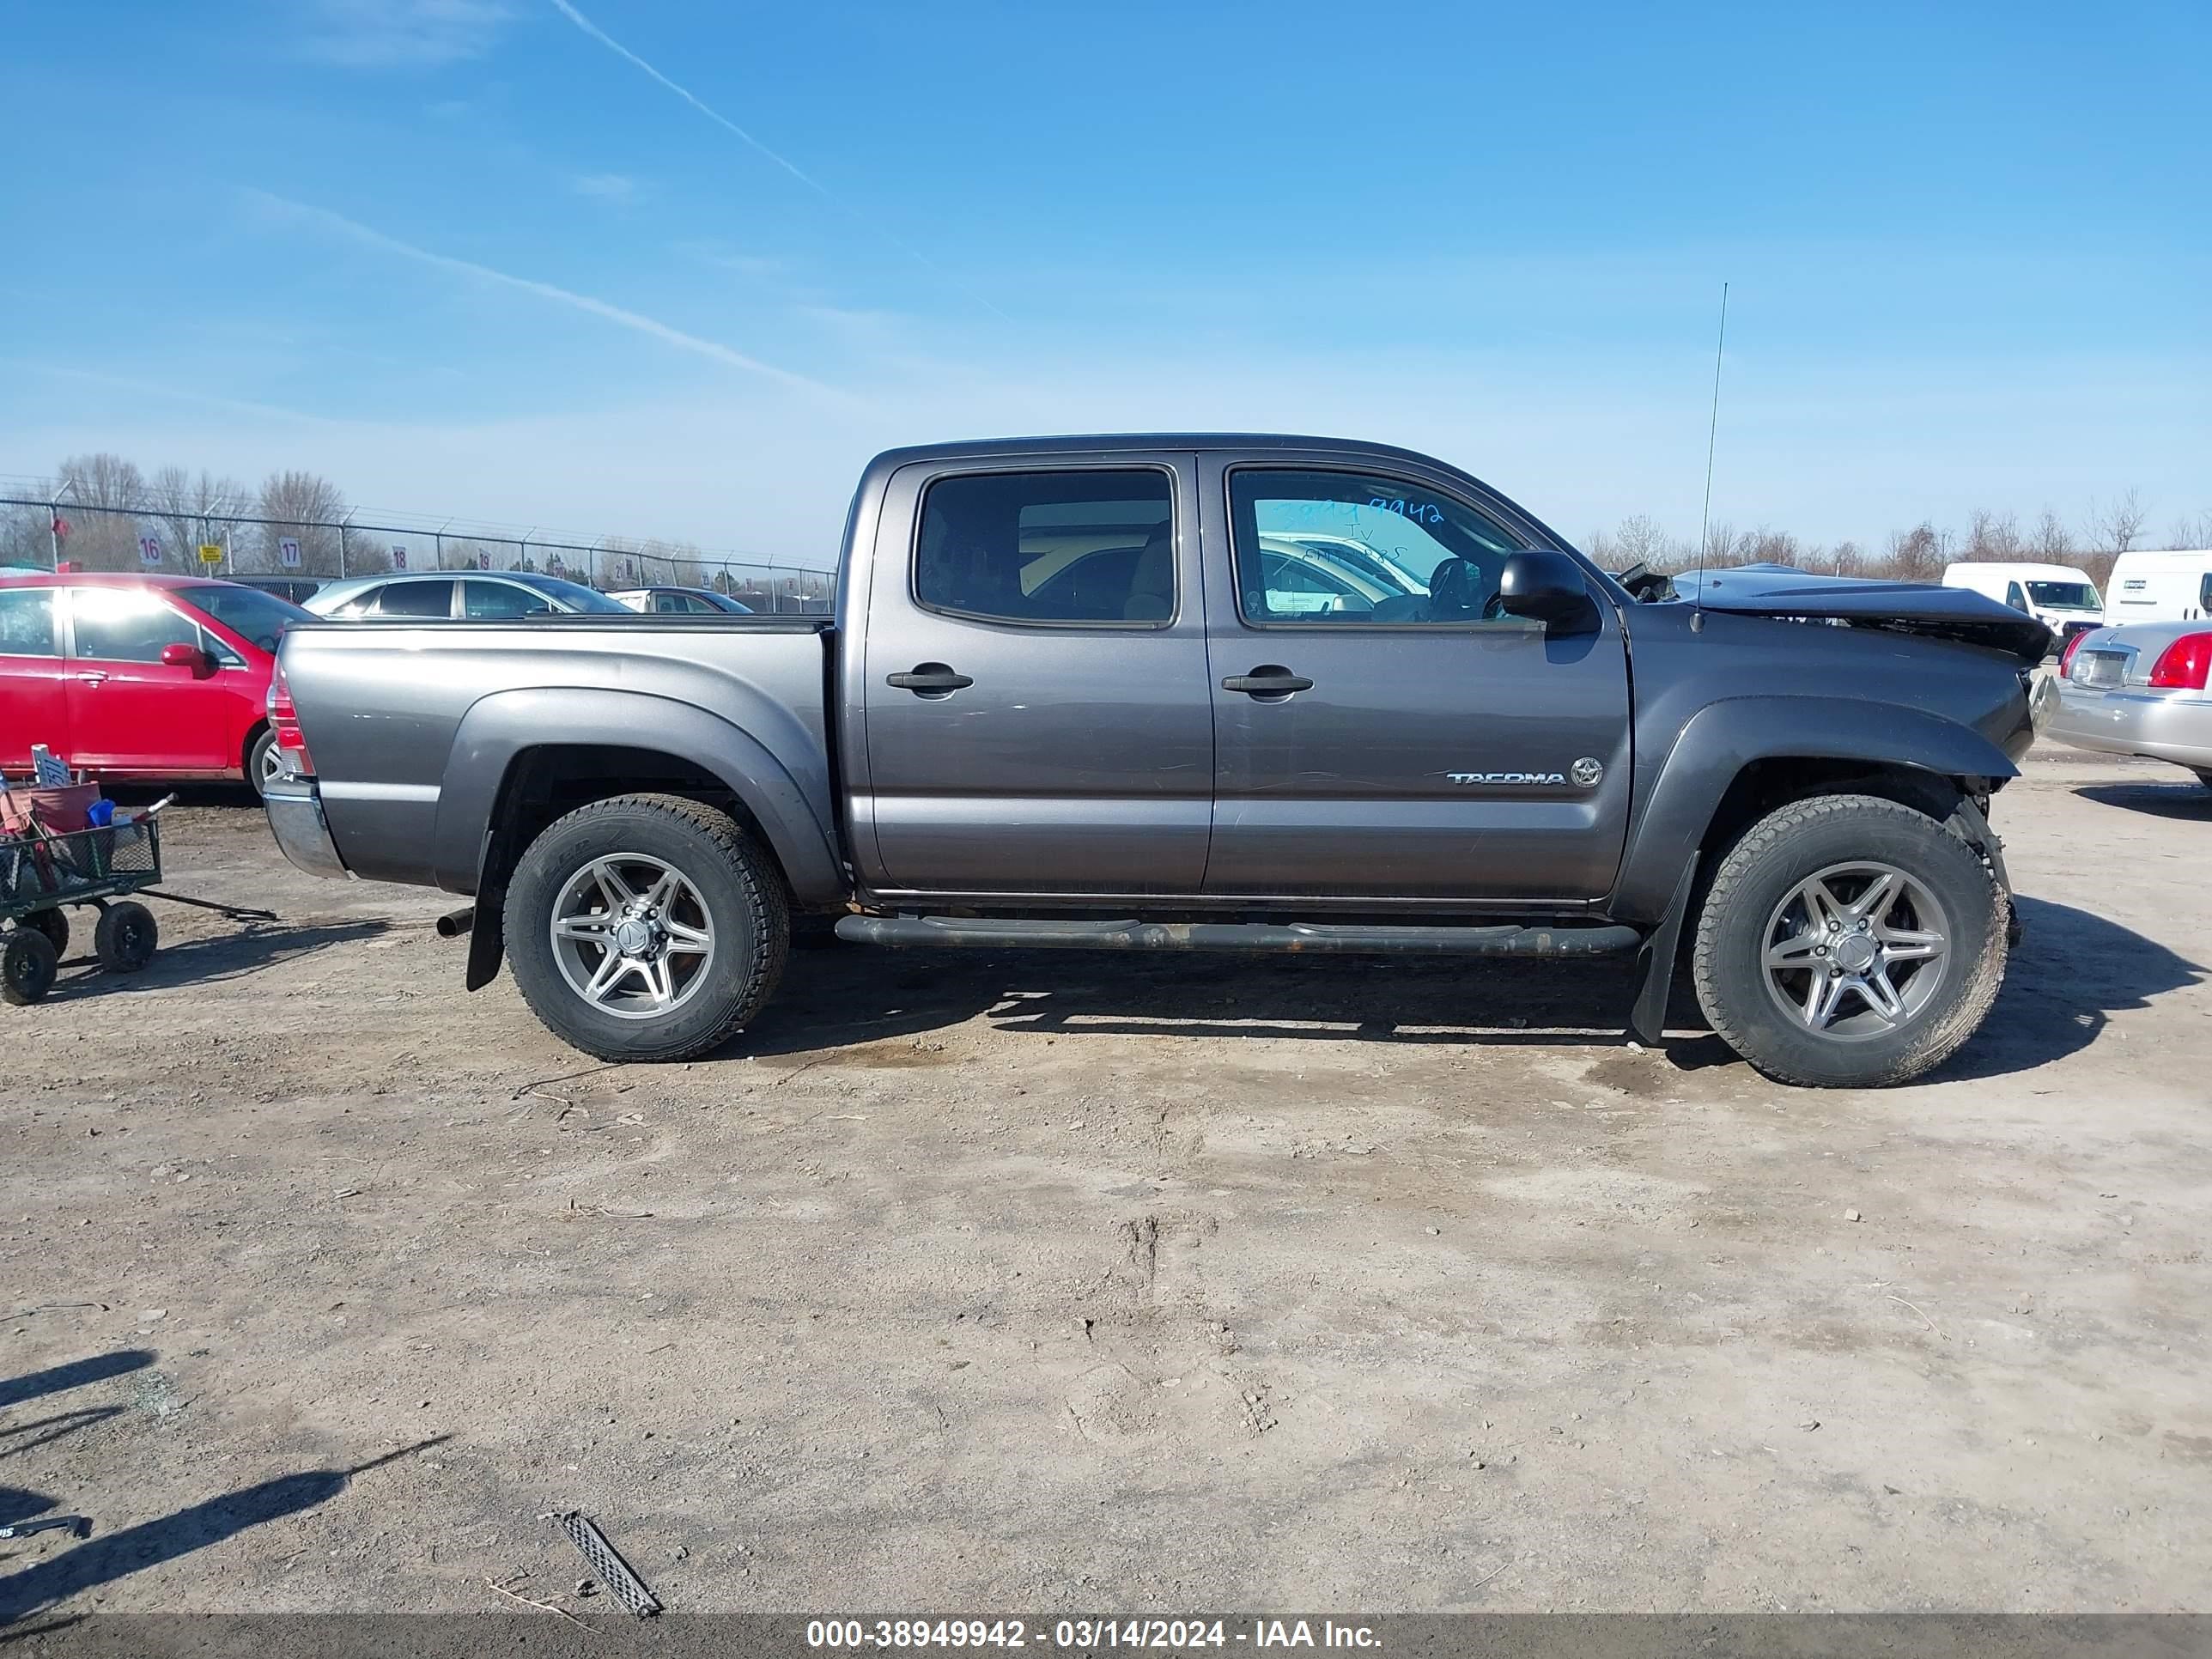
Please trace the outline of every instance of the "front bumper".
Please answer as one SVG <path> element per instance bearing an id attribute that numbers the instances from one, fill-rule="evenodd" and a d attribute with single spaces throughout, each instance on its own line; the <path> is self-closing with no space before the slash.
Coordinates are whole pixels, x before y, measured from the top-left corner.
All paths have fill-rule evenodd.
<path id="1" fill-rule="evenodd" d="M 350 877 L 331 837 L 314 780 L 288 775 L 271 781 L 264 792 L 264 805 L 270 826 L 281 849 L 294 865 L 307 873 L 325 878 L 346 878 Z"/>
<path id="2" fill-rule="evenodd" d="M 2048 736 L 2075 747 L 2100 752 L 2155 758 L 2200 770 L 2212 769 L 2212 696 L 2188 691 L 2163 691 L 2129 687 L 2094 688 L 2062 680 L 2057 703 L 2046 728 Z"/>

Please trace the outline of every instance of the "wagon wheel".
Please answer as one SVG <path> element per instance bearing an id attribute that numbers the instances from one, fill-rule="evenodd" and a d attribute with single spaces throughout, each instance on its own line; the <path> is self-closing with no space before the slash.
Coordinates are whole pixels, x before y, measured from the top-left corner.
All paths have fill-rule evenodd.
<path id="1" fill-rule="evenodd" d="M 148 908 L 134 901 L 123 901 L 104 908 L 94 934 L 94 949 L 99 960 L 109 971 L 134 972 L 145 967 L 155 951 L 159 932 L 154 915 Z"/>
<path id="2" fill-rule="evenodd" d="M 55 981 L 59 956 L 44 931 L 20 927 L 9 931 L 0 944 L 0 999 L 10 1004 L 25 1005 L 37 1002 L 46 996 Z"/>

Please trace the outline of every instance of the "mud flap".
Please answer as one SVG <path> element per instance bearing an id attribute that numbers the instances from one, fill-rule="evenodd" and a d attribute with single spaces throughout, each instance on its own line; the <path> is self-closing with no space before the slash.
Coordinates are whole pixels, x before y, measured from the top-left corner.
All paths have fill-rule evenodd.
<path id="1" fill-rule="evenodd" d="M 491 983 L 497 976 L 503 955 L 503 907 L 498 903 L 480 902 L 476 908 L 475 920 L 469 934 L 470 945 L 465 981 L 466 990 L 475 992 Z"/>
<path id="2" fill-rule="evenodd" d="M 1662 921 L 1645 940 L 1638 955 L 1644 975 L 1629 1020 L 1630 1033 L 1648 1045 L 1659 1046 L 1662 1040 L 1669 997 L 1675 974 L 1680 938 L 1698 873 L 1698 858 L 1693 854 L 1681 872 Z"/>

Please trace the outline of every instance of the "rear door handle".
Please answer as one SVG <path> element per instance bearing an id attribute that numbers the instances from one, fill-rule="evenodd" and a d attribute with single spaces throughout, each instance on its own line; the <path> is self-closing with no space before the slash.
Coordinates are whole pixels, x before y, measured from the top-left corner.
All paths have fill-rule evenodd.
<path id="1" fill-rule="evenodd" d="M 956 690 L 967 688 L 974 684 L 973 678 L 957 673 L 943 663 L 927 662 L 917 665 L 912 672 L 888 675 L 886 683 L 893 688 L 907 690 L 922 696 L 943 697 Z"/>
<path id="2" fill-rule="evenodd" d="M 1310 678 L 1295 674 L 1279 665 L 1261 665 L 1249 674 L 1225 678 L 1219 683 L 1224 690 L 1243 693 L 1257 698 L 1284 698 L 1293 693 L 1311 689 L 1315 683 Z"/>

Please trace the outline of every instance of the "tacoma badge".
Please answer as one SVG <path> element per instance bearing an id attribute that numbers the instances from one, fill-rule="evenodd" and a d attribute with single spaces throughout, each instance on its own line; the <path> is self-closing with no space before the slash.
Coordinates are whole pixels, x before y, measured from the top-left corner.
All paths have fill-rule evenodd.
<path id="1" fill-rule="evenodd" d="M 1496 772 L 1456 772 L 1446 774 L 1449 781 L 1461 786 L 1554 786 L 1563 784 L 1566 780 L 1561 774 L 1555 772 L 1499 771 Z"/>

